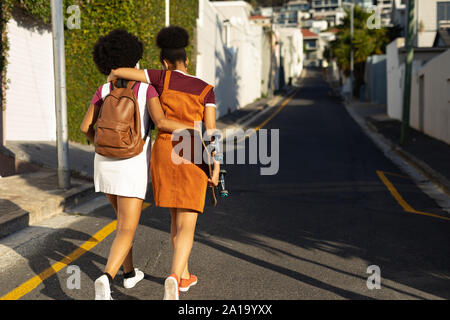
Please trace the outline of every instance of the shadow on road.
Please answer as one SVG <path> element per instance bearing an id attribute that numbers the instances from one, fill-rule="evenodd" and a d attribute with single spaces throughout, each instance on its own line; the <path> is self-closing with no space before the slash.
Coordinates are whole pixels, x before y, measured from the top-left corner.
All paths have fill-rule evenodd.
<path id="1" fill-rule="evenodd" d="M 200 216 L 196 233 L 196 242 L 214 249 L 229 257 L 292 279 L 299 287 L 327 292 L 328 296 L 346 299 L 425 299 L 427 294 L 446 299 L 450 299 L 450 256 L 449 247 L 450 235 L 448 222 L 404 212 L 377 176 L 376 169 L 402 174 L 373 144 L 346 112 L 341 103 L 327 95 L 329 88 L 319 77 L 318 73 L 310 72 L 311 76 L 291 103 L 270 122 L 266 127 L 280 129 L 280 170 L 276 176 L 261 176 L 258 165 L 226 165 L 228 186 L 231 196 L 214 208 L 208 207 L 204 215 Z M 440 209 L 408 179 L 392 181 L 401 194 L 414 208 L 442 213 Z M 141 224 L 151 229 L 163 231 L 169 236 L 169 214 L 166 208 L 153 208 L 150 215 L 141 218 Z M 76 248 L 71 240 L 88 240 L 90 235 L 68 229 L 62 231 L 50 241 L 62 242 L 69 251 Z M 377 264 L 381 269 L 382 290 L 369 291 L 366 287 L 366 267 Z M 102 272 L 94 263 L 106 265 L 106 258 L 87 252 L 83 259 L 90 264 L 82 266 L 92 281 Z M 30 259 L 30 265 L 37 274 L 50 265 L 49 261 L 59 260 L 64 256 L 56 250 L 46 255 Z M 41 292 L 52 298 L 68 298 L 60 288 L 58 278 L 52 277 L 44 281 L 45 288 Z M 163 279 L 147 274 L 146 279 L 162 285 Z M 194 266 L 204 262 L 195 260 L 195 247 L 190 264 Z M 346 276 L 350 282 L 339 282 L 333 279 Z M 303 98 L 315 104 L 300 105 Z M 157 249 L 160 243 L 147 243 Z M 133 298 L 120 295 L 119 299 Z M 214 264 L 214 256 L 209 263 Z"/>

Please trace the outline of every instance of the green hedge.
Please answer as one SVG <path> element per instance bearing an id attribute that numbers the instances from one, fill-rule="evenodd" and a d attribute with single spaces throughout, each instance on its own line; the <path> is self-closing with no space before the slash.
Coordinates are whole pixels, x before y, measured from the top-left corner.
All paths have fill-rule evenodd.
<path id="1" fill-rule="evenodd" d="M 100 0 L 90 1 L 64 0 L 64 8 L 75 3 L 80 6 L 81 16 L 81 29 L 65 29 L 66 70 L 69 140 L 87 144 L 86 139 L 78 129 L 91 99 L 96 89 L 105 82 L 105 77 L 98 72 L 92 60 L 92 49 L 99 36 L 103 35 L 116 28 L 124 28 L 139 37 L 144 44 L 144 56 L 140 63 L 141 68 L 160 68 L 159 57 L 159 51 L 155 44 L 155 38 L 158 31 L 164 26 L 165 18 L 165 0 Z M 188 54 L 191 58 L 190 72 L 195 74 L 195 60 L 192 56 L 194 49 L 192 45 L 198 11 L 198 0 L 171 0 L 171 25 L 178 25 L 187 29 L 191 38 L 191 46 L 187 48 Z M 2 16 L 9 18 L 7 13 L 13 5 L 18 5 L 27 10 L 32 15 L 39 18 L 47 23 L 51 20 L 49 0 L 7 0 L 5 6 L 2 1 L 2 5 L 6 10 L 2 10 Z M 5 40 L 1 44 L 8 44 Z"/>

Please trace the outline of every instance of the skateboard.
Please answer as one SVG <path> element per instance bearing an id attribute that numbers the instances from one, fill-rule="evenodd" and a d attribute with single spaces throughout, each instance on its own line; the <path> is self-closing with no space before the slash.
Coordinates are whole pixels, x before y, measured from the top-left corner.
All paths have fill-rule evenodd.
<path id="1" fill-rule="evenodd" d="M 208 185 L 208 187 L 211 191 L 211 204 L 214 208 L 217 205 L 216 188 L 213 186 Z M 209 172 L 209 178 L 212 178 L 213 170 L 212 164 L 213 166 L 213 161 L 212 156 L 210 152 L 207 152 L 208 155 L 207 160 L 207 164 Z M 202 143 L 202 156 L 204 151 L 204 150 L 208 150 L 206 145 L 203 139 L 201 139 Z"/>

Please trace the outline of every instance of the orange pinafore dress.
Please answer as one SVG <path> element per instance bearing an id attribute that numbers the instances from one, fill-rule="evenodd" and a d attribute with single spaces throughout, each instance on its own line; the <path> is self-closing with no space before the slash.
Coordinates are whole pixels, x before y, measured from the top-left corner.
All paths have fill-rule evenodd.
<path id="1" fill-rule="evenodd" d="M 183 137 L 178 141 L 172 141 L 172 134 L 170 133 L 159 131 L 151 153 L 151 163 L 150 168 L 152 180 L 153 193 L 156 206 L 171 208 L 180 208 L 192 210 L 202 213 L 204 209 L 208 178 L 206 172 L 205 166 L 201 164 L 193 164 L 195 157 L 189 157 L 192 161 L 186 161 L 187 157 L 183 157 L 174 151 L 173 148 L 184 139 L 191 139 L 191 150 L 194 150 L 193 142 L 195 138 Z M 212 88 L 209 84 L 204 88 L 200 95 L 196 95 L 170 89 L 169 85 L 172 72 L 167 70 L 164 81 L 164 87 L 160 99 L 161 105 L 167 119 L 175 120 L 182 123 L 193 126 L 195 121 L 203 121 L 205 107 L 203 104 L 205 97 Z"/>

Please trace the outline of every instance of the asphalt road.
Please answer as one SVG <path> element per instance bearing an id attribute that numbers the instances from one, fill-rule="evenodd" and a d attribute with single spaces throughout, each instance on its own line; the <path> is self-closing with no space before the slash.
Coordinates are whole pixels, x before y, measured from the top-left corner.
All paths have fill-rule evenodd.
<path id="1" fill-rule="evenodd" d="M 180 293 L 182 299 L 450 299 L 450 221 L 439 217 L 449 217 L 373 144 L 352 119 L 339 101 L 329 95 L 329 88 L 318 72 L 310 71 L 302 86 L 288 104 L 265 125 L 264 129 L 279 129 L 279 172 L 275 175 L 261 175 L 259 164 L 225 165 L 228 172 L 227 183 L 231 196 L 214 208 L 208 207 L 198 222 L 195 242 L 190 261 L 190 270 L 199 277 L 199 283 L 187 293 Z M 95 236 L 100 242 L 92 248 L 77 249 L 95 234 L 114 220 L 113 208 L 107 207 L 86 216 L 66 216 L 70 221 L 36 245 L 26 244 L 15 250 L 17 263 L 3 269 L 0 275 L 0 296 L 15 291 L 21 299 L 94 299 L 93 281 L 102 273 L 113 238 L 113 232 L 104 238 L 100 235 Z M 133 289 L 124 290 L 120 271 L 116 279 L 113 292 L 113 299 L 162 299 L 164 278 L 170 273 L 171 251 L 169 232 L 169 213 L 167 209 L 150 206 L 143 211 L 134 246 L 135 266 L 145 271 L 145 279 Z M 70 275 L 65 267 L 50 276 L 40 273 L 75 251 L 82 255 L 68 265 L 79 267 L 81 272 L 80 288 L 69 289 L 67 285 Z M 367 288 L 367 267 L 377 265 L 381 272 L 381 289 Z M 438 217 L 406 212 L 380 177 L 380 172 L 408 205 L 418 211 L 433 214 Z M 45 233 L 54 227 L 40 225 L 29 232 Z"/>

